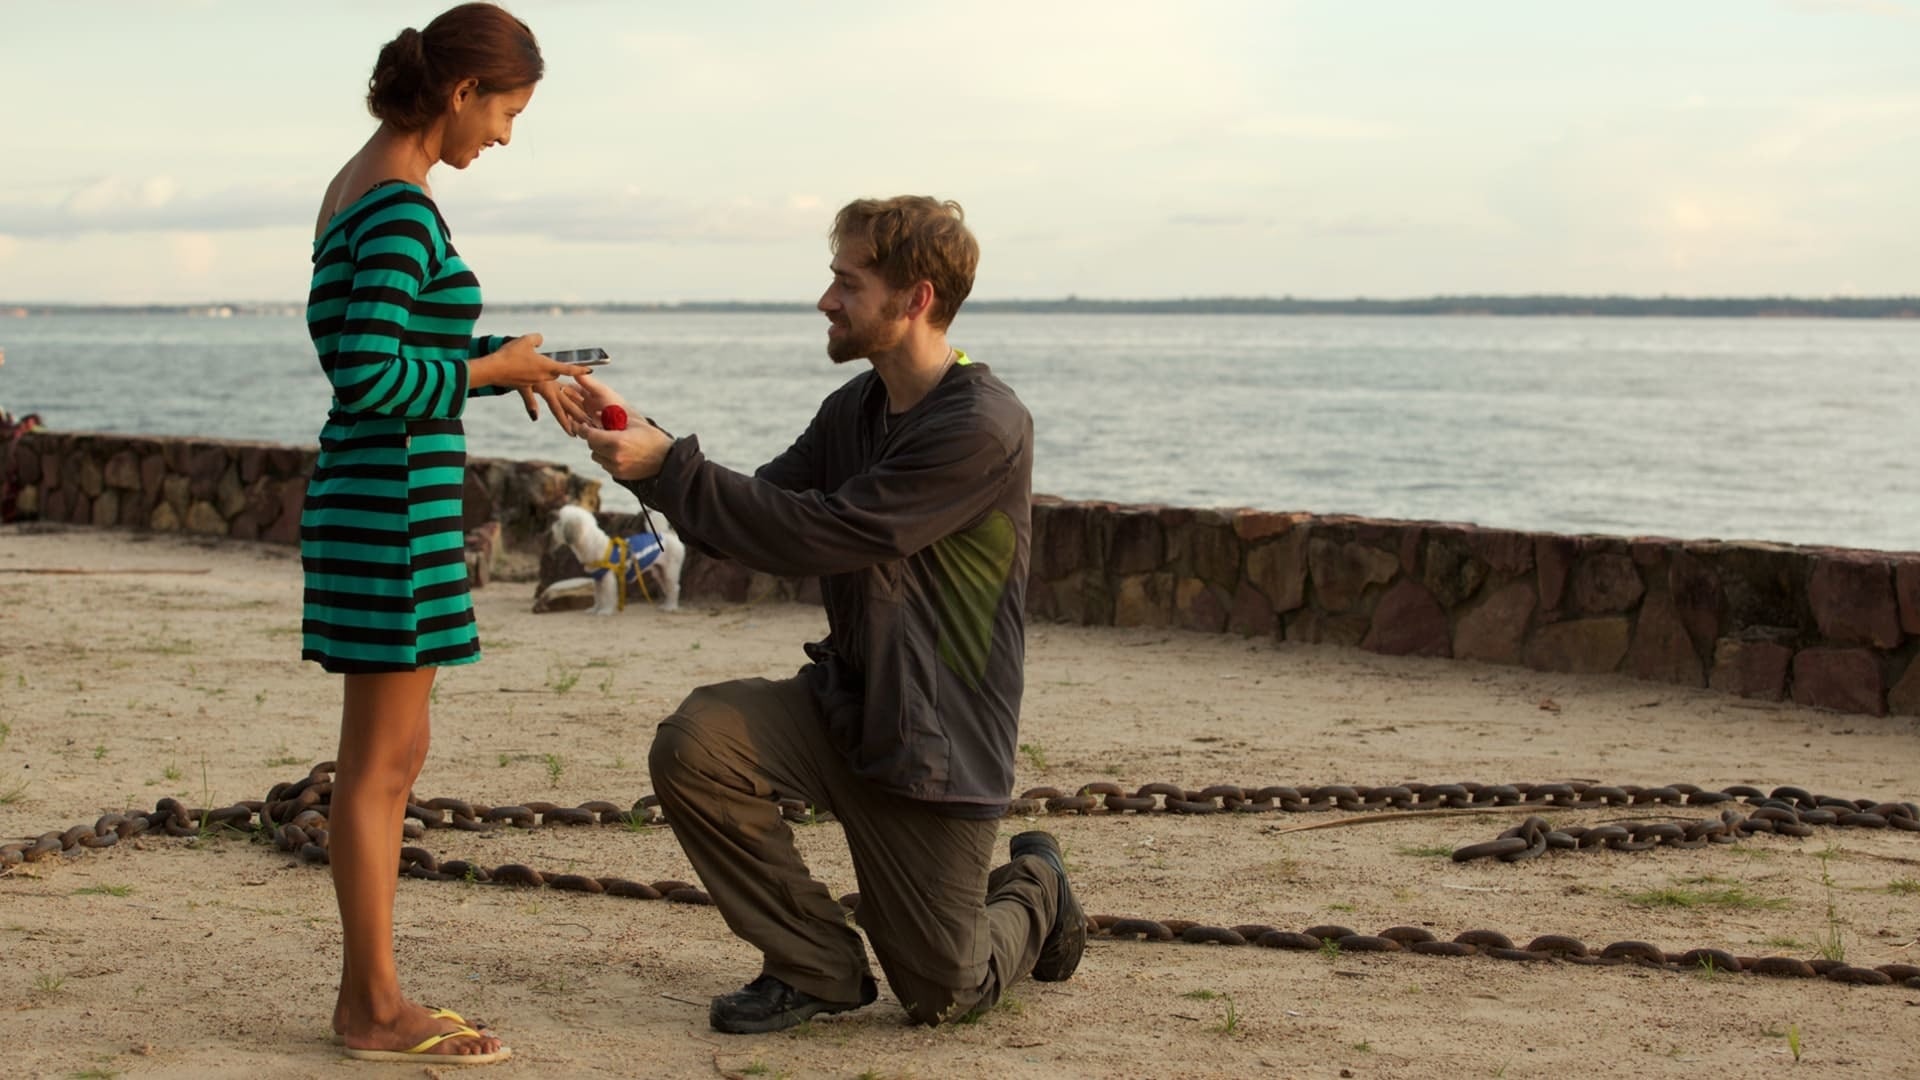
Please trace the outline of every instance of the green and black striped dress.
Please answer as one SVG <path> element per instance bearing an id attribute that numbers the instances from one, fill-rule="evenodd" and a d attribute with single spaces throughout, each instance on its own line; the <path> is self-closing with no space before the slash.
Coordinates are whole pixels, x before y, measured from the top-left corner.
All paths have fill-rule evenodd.
<path id="1" fill-rule="evenodd" d="M 301 520 L 301 550 L 305 581 L 302 655 L 332 673 L 378 673 L 475 662 L 480 652 L 469 594 L 462 523 L 465 441 L 460 418 L 468 396 L 499 393 L 501 388 L 469 389 L 468 360 L 496 351 L 507 338 L 469 336 L 482 308 L 479 284 L 451 244 L 446 224 L 422 188 L 391 180 L 368 192 L 333 218 L 315 244 L 307 320 L 322 368 L 334 390 Z"/>

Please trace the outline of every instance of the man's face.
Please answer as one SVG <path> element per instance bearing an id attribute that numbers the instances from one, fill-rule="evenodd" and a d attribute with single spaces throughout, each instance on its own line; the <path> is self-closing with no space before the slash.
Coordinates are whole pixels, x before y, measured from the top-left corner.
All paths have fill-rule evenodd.
<path id="1" fill-rule="evenodd" d="M 829 356 L 836 364 L 869 357 L 897 346 L 905 339 L 908 322 L 905 317 L 906 295 L 888 288 L 882 279 L 864 264 L 864 252 L 843 248 L 829 265 L 834 278 L 816 305 L 829 319 L 827 350 Z"/>

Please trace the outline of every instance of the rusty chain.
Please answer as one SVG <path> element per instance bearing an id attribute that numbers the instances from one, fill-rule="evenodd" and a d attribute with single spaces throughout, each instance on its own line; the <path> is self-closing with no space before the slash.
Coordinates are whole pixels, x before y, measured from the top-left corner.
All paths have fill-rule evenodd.
<path id="1" fill-rule="evenodd" d="M 1185 920 L 1154 920 L 1098 915 L 1091 917 L 1090 935 L 1103 938 L 1267 948 L 1332 953 L 1405 953 L 1442 956 L 1485 956 L 1512 961 L 1559 962 L 1599 966 L 1638 965 L 1675 971 L 1707 970 L 1795 978 L 1821 978 L 1850 985 L 1920 987 L 1920 964 L 1886 964 L 1873 968 L 1853 966 L 1838 960 L 1740 956 L 1714 947 L 1670 953 L 1644 941 L 1617 941 L 1596 950 L 1570 935 L 1539 935 L 1522 948 L 1497 930 L 1470 930 L 1444 941 L 1423 927 L 1395 926 L 1367 936 L 1340 925 L 1320 925 L 1292 932 L 1259 923 L 1220 928 Z"/>
<path id="2" fill-rule="evenodd" d="M 1822 797 L 1793 786 L 1766 792 L 1743 784 L 1715 791 L 1684 783 L 1650 788 L 1571 782 L 1542 784 L 1324 785 L 1317 787 L 1215 785 L 1195 790 L 1164 782 L 1143 785 L 1131 793 L 1116 783 L 1097 780 L 1070 794 L 1052 786 L 1029 789 L 1009 805 L 1008 816 L 1242 812 L 1407 811 L 1527 806 L 1566 810 L 1648 805 L 1707 806 L 1737 802 L 1755 807 L 1749 816 L 1724 808 L 1718 819 L 1558 827 L 1535 815 L 1495 839 L 1457 849 L 1453 860 L 1533 858 L 1551 849 L 1645 851 L 1661 845 L 1688 848 L 1728 842 L 1758 831 L 1806 837 L 1821 825 L 1920 831 L 1920 809 L 1913 804 Z M 1541 935 L 1521 949 L 1497 930 L 1469 930 L 1446 942 L 1421 927 L 1396 926 L 1368 936 L 1334 924 L 1288 932 L 1262 923 L 1222 928 L 1179 919 L 1161 920 L 1094 915 L 1089 930 L 1096 937 L 1297 950 L 1492 957 L 1506 960 L 1724 971 L 1920 989 L 1920 966 L 1893 963 L 1865 969 L 1835 960 L 1740 956 L 1712 947 L 1672 953 L 1642 941 L 1618 941 L 1596 950 L 1567 935 Z M 264 837 L 311 865 L 327 863 L 327 810 L 334 762 L 319 762 L 300 780 L 275 784 L 266 797 L 218 809 L 189 808 L 172 797 L 160 799 L 151 813 L 131 810 L 0 847 L 0 870 L 81 848 L 102 848 L 151 832 L 189 838 L 222 829 Z M 650 827 L 665 824 L 656 795 L 646 795 L 626 809 L 599 799 L 570 808 L 542 800 L 498 807 L 456 799 L 408 800 L 403 834 L 412 840 L 437 827 L 480 832 L 501 827 L 599 826 Z M 692 883 L 668 878 L 646 883 L 620 878 L 542 872 L 518 863 L 490 868 L 463 860 L 441 860 L 422 847 L 403 846 L 397 873 L 415 879 L 558 889 L 710 906 L 711 897 Z M 833 820 L 798 799 L 778 799 L 782 817 L 799 824 Z M 840 898 L 849 911 L 857 908 L 857 892 Z"/>

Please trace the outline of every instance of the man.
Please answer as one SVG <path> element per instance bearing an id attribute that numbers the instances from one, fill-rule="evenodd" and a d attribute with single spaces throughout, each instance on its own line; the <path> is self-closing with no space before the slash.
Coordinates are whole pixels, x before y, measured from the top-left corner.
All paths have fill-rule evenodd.
<path id="1" fill-rule="evenodd" d="M 933 1025 L 989 1009 L 1016 979 L 1066 980 L 1084 951 L 1087 921 L 1069 889 L 1058 843 L 1044 831 L 1015 836 L 1009 863 L 989 872 L 998 825 L 1011 795 L 1023 674 L 1023 615 L 1030 537 L 1032 419 L 1010 388 L 947 342 L 947 327 L 970 290 L 979 252 L 958 205 L 917 196 L 851 202 L 834 220 L 832 281 L 816 306 L 828 317 L 827 353 L 836 364 L 865 358 L 873 365 L 829 396 L 793 446 L 748 477 L 706 461 L 695 437 L 672 438 L 648 422 L 623 431 L 588 430 L 595 462 L 668 517 L 686 540 L 769 574 L 820 576 L 829 636 L 804 648 L 810 662 L 791 680 L 740 680 L 698 688 L 659 727 L 649 758 L 655 789 L 677 837 L 731 929 L 763 952 L 762 974 L 737 991 L 713 998 L 709 1022 L 720 1032 L 769 1032 L 876 1000 L 865 948 L 833 895 L 807 872 L 773 798 L 792 797 L 831 811 L 844 827 L 859 885 L 857 920 L 911 1019 Z M 585 422 L 618 397 L 583 377 L 574 419 Z"/>

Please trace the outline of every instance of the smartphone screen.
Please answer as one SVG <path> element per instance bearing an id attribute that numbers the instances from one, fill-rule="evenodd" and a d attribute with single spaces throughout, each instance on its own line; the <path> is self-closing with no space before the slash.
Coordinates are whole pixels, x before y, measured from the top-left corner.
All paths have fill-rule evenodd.
<path id="1" fill-rule="evenodd" d="M 540 354 L 560 363 L 590 366 L 599 366 L 610 363 L 610 357 L 604 349 L 597 347 L 591 347 L 545 352 Z"/>

